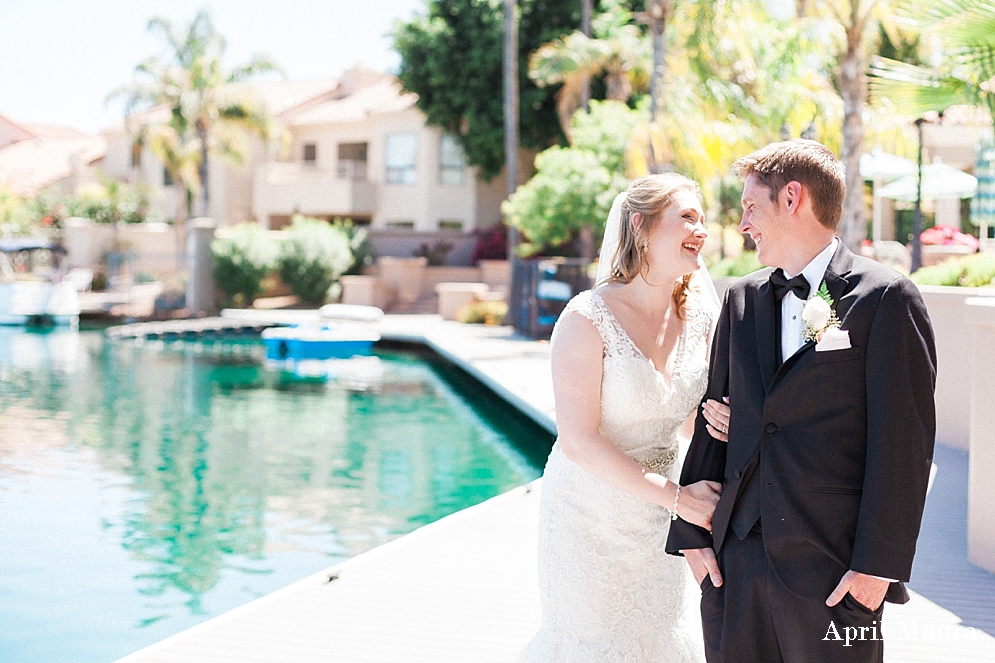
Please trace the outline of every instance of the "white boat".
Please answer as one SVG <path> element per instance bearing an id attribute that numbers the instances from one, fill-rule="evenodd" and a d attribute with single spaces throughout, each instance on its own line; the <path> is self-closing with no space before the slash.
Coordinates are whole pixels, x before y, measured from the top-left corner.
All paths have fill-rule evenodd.
<path id="1" fill-rule="evenodd" d="M 79 298 L 76 285 L 68 279 L 63 279 L 64 273 L 60 265 L 65 251 L 58 245 L 44 238 L 18 237 L 0 239 L 0 325 L 69 325 L 74 327 L 78 325 L 80 312 Z"/>
<path id="2" fill-rule="evenodd" d="M 379 308 L 366 306 L 331 304 L 322 307 L 319 312 L 320 319 L 287 327 L 275 327 L 264 330 L 262 336 L 269 360 L 283 361 L 346 359 L 356 356 L 367 356 L 371 354 L 373 344 L 381 338 L 374 324 L 385 315 Z"/>

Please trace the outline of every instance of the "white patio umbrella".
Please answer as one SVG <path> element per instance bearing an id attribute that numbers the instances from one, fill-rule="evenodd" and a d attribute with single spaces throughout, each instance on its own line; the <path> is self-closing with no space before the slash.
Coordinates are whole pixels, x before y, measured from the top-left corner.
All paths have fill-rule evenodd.
<path id="1" fill-rule="evenodd" d="M 969 198 L 973 197 L 977 191 L 978 181 L 975 177 L 957 169 L 939 162 L 923 165 L 921 200 L 939 200 Z M 917 195 L 917 174 L 911 174 L 900 178 L 882 187 L 878 193 L 882 197 L 909 202 L 915 202 Z"/>
<path id="2" fill-rule="evenodd" d="M 859 168 L 862 179 L 873 182 L 872 239 L 876 242 L 881 242 L 881 234 L 883 211 L 879 191 L 883 184 L 907 175 L 913 175 L 917 173 L 917 164 L 905 158 L 885 152 L 879 145 L 872 150 L 861 155 Z"/>
<path id="3" fill-rule="evenodd" d="M 866 180 L 887 182 L 908 175 L 917 173 L 917 163 L 899 156 L 887 153 L 879 146 L 861 155 L 859 168 L 862 179 Z"/>

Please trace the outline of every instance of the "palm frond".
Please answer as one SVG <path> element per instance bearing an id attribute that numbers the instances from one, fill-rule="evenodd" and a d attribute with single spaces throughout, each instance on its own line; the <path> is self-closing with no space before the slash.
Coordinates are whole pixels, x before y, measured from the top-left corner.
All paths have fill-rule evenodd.
<path id="1" fill-rule="evenodd" d="M 980 85 L 995 78 L 995 34 L 993 34 L 993 42 L 987 45 L 967 46 L 951 49 L 950 57 L 954 63 L 965 66 L 967 75 L 971 81 Z"/>
<path id="2" fill-rule="evenodd" d="M 952 19 L 957 22 L 964 16 L 985 17 L 995 17 L 995 4 L 984 0 L 932 0 L 926 3 L 919 0 L 907 0 L 898 5 L 895 10 L 897 16 L 901 18 L 924 27 Z"/>
<path id="3" fill-rule="evenodd" d="M 937 32 L 944 41 L 955 44 L 962 44 L 991 45 L 995 44 L 995 13 L 990 14 L 964 14 L 944 21 L 937 26 Z"/>
<path id="4" fill-rule="evenodd" d="M 260 74 L 267 73 L 275 73 L 284 74 L 282 68 L 273 60 L 266 56 L 257 54 L 246 64 L 235 68 L 228 74 L 227 83 L 240 83 Z"/>
<path id="5" fill-rule="evenodd" d="M 911 114 L 919 114 L 929 111 L 943 111 L 951 105 L 972 103 L 975 98 L 970 85 L 967 81 L 934 69 L 912 65 L 884 58 L 875 58 L 872 62 L 869 74 L 869 85 L 872 104 L 877 104 L 883 99 L 887 99 L 904 112 Z"/>

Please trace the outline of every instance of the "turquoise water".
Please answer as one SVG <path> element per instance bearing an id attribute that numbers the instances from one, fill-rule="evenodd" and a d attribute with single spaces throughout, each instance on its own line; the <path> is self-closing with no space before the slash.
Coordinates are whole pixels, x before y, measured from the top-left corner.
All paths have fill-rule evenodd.
<path id="1" fill-rule="evenodd" d="M 444 516 L 537 477 L 552 438 L 453 367 L 430 357 L 384 349 L 360 374 L 331 381 L 305 380 L 262 366 L 263 348 L 258 342 L 145 344 L 106 342 L 101 331 L 35 333 L 0 328 L 0 660 L 5 663 L 108 662 Z"/>

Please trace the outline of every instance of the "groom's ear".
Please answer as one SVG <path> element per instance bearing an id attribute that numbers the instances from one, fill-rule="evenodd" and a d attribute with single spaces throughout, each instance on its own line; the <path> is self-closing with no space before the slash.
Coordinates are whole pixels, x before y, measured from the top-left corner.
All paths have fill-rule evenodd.
<path id="1" fill-rule="evenodd" d="M 786 207 L 786 211 L 790 214 L 796 213 L 800 208 L 805 191 L 803 185 L 796 181 L 792 180 L 786 184 L 782 190 L 783 200 Z"/>

